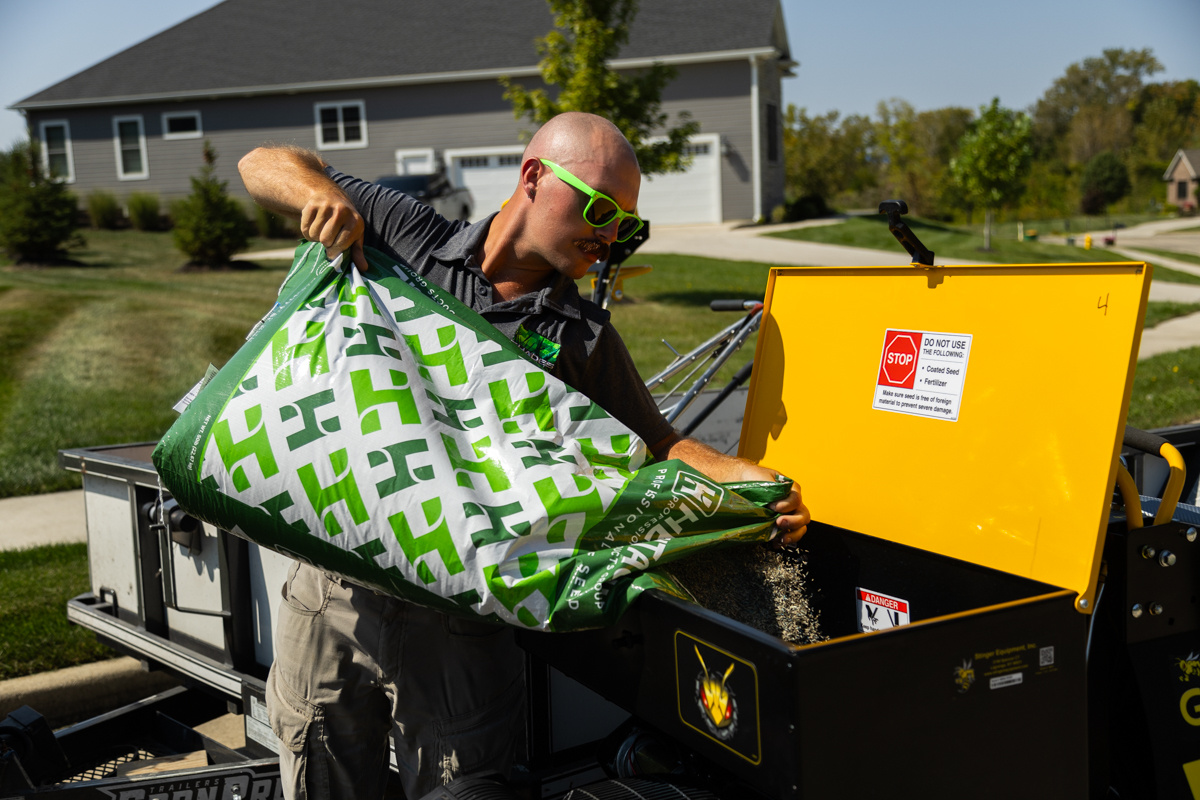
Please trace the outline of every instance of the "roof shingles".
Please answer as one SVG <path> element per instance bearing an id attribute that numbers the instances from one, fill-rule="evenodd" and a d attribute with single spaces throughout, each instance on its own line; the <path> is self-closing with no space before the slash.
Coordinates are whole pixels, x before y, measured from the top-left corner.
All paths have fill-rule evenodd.
<path id="1" fill-rule="evenodd" d="M 246 88 L 392 78 L 401 76 L 532 67 L 538 60 L 534 42 L 552 27 L 553 19 L 544 0 L 361 0 L 339 4 L 331 21 L 326 0 L 228 0 L 19 102 L 15 107 L 118 98 L 227 91 Z M 779 0 L 643 0 L 622 58 L 642 58 L 770 47 L 778 40 L 774 27 Z"/>

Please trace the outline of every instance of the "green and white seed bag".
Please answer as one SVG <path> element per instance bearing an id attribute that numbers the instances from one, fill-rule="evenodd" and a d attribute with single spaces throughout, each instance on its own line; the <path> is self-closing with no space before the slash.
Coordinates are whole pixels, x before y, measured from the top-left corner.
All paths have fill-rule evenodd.
<path id="1" fill-rule="evenodd" d="M 369 272 L 334 269 L 319 244 L 301 244 L 277 304 L 238 352 L 199 393 L 159 443 L 152 458 L 164 485 L 187 512 L 211 524 L 367 587 L 432 607 L 539 630 L 566 631 L 613 623 L 641 591 L 655 586 L 682 595 L 682 590 L 652 568 L 697 550 L 771 538 L 775 515 L 764 507 L 787 495 L 788 483 L 719 484 L 678 461 L 648 462 L 644 443 L 592 401 L 538 367 L 538 352 L 528 353 L 452 296 L 378 252 L 368 250 Z"/>

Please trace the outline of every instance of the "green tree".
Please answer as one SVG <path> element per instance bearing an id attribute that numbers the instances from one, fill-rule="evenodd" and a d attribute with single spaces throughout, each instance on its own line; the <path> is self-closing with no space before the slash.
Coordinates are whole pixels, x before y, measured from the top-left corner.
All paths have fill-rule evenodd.
<path id="1" fill-rule="evenodd" d="M 1099 57 L 1090 57 L 1070 65 L 1036 103 L 1033 114 L 1035 145 L 1040 158 L 1055 156 L 1066 159 L 1068 153 L 1068 132 L 1077 113 L 1083 108 L 1093 107 L 1117 116 L 1139 95 L 1146 78 L 1164 69 L 1150 49 L 1132 50 L 1109 48 Z M 1120 127 L 1120 122 L 1110 122 L 1109 127 Z M 1091 125 L 1097 124 L 1094 114 Z"/>
<path id="2" fill-rule="evenodd" d="M 849 192 L 857 193 L 877 184 L 877 173 L 874 156 L 874 129 L 868 117 L 851 115 L 839 121 L 839 112 L 831 111 L 823 115 L 809 117 L 805 109 L 789 105 L 785 113 L 783 136 L 786 193 L 789 201 L 816 196 L 829 205 L 838 195 Z"/>
<path id="3" fill-rule="evenodd" d="M 959 142 L 958 155 L 950 161 L 950 172 L 954 181 L 969 200 L 985 209 L 985 250 L 990 250 L 991 232 L 995 209 L 1007 206 L 1020 198 L 1032 162 L 1031 127 L 1029 116 L 1000 106 L 998 98 L 994 98 L 990 106 L 981 107 L 979 118 Z"/>
<path id="4" fill-rule="evenodd" d="M 547 86 L 559 88 L 554 98 L 544 89 L 527 90 L 507 77 L 499 79 L 518 119 L 525 115 L 538 126 L 565 110 L 589 112 L 607 118 L 618 127 L 635 148 L 642 174 L 649 175 L 685 170 L 691 161 L 684 151 L 689 138 L 700 130 L 687 112 L 679 113 L 679 124 L 665 131 L 669 116 L 661 110 L 661 90 L 677 75 L 674 69 L 658 62 L 635 74 L 620 74 L 607 65 L 628 41 L 630 25 L 637 12 L 637 0 L 548 0 L 556 28 L 537 41 L 540 75 Z M 665 135 L 665 140 L 649 141 L 655 135 Z"/>
<path id="5" fill-rule="evenodd" d="M 215 174 L 216 151 L 206 139 L 203 151 L 204 164 L 200 176 L 191 178 L 192 192 L 187 198 L 175 204 L 173 210 L 175 226 L 173 232 L 176 246 L 187 255 L 194 264 L 205 266 L 216 266 L 228 263 L 232 255 L 245 248 L 249 240 L 249 222 L 240 204 L 226 194 L 227 182 L 219 180 Z"/>
<path id="6" fill-rule="evenodd" d="M 62 260 L 69 248 L 83 246 L 83 240 L 77 231 L 77 201 L 61 182 L 48 175 L 43 168 L 36 145 L 32 142 L 23 142 L 0 154 L 0 248 L 18 262 L 49 263 Z"/>
<path id="7" fill-rule="evenodd" d="M 1135 131 L 1135 149 L 1141 159 L 1160 166 L 1160 175 L 1179 148 L 1189 149 L 1200 146 L 1200 82 L 1190 79 L 1184 81 L 1149 84 L 1143 90 L 1131 110 Z"/>
<path id="8" fill-rule="evenodd" d="M 1094 215 L 1104 212 L 1109 206 L 1127 195 L 1132 187 L 1126 166 L 1116 154 L 1107 150 L 1097 155 L 1088 162 L 1081 177 L 1081 209 L 1085 214 Z"/>
<path id="9" fill-rule="evenodd" d="M 928 111 L 918 112 L 906 101 L 894 99 L 887 103 L 880 102 L 877 108 L 876 139 L 882 152 L 886 156 L 889 196 L 903 197 L 914 212 L 934 216 L 942 216 L 948 213 L 946 191 L 946 172 L 951 158 L 961 137 L 969 128 L 973 115 L 969 109 L 950 107 Z"/>
<path id="10" fill-rule="evenodd" d="M 1075 206 L 1071 199 L 1073 194 L 1073 183 L 1067 166 L 1058 160 L 1044 160 L 1033 162 L 1027 177 L 1020 210 L 1021 216 L 1043 219 L 1069 216 Z"/>

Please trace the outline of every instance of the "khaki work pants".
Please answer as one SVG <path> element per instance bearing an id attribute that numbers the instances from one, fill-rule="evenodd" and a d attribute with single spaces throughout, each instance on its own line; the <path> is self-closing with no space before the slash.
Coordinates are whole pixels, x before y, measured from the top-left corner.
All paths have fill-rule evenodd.
<path id="1" fill-rule="evenodd" d="M 275 636 L 275 659 L 268 678 L 267 705 L 273 731 L 281 741 L 280 766 L 286 796 L 292 800 L 312 798 L 383 798 L 387 781 L 389 732 L 393 734 L 402 784 L 409 800 L 414 800 L 462 774 L 508 771 L 524 718 L 524 658 L 509 627 L 452 617 L 370 591 L 298 563 L 289 576 Z"/>

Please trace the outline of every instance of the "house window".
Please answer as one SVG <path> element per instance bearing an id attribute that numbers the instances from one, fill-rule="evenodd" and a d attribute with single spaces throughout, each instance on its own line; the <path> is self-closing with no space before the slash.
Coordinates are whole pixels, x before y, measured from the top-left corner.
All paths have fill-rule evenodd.
<path id="1" fill-rule="evenodd" d="M 520 166 L 522 162 L 522 156 L 519 154 L 498 155 L 498 166 Z"/>
<path id="2" fill-rule="evenodd" d="M 708 155 L 711 147 L 709 143 L 701 143 L 699 144 L 689 144 L 685 145 L 682 151 L 682 155 L 689 156 Z"/>
<path id="3" fill-rule="evenodd" d="M 316 128 L 316 136 L 319 149 L 334 149 L 365 148 L 367 144 L 367 135 L 365 115 L 365 104 L 361 101 L 349 101 L 340 103 L 315 104 Z"/>
<path id="4" fill-rule="evenodd" d="M 1177 200 L 1187 200 L 1187 180 L 1177 181 Z"/>
<path id="5" fill-rule="evenodd" d="M 164 139 L 181 139 L 200 138 L 202 134 L 201 116 L 199 111 L 189 111 L 185 112 L 171 112 L 162 114 L 162 130 Z"/>
<path id="6" fill-rule="evenodd" d="M 40 125 L 43 169 L 51 176 L 67 183 L 74 183 L 73 162 L 69 124 L 66 120 L 44 121 Z"/>
<path id="7" fill-rule="evenodd" d="M 489 156 L 469 156 L 461 158 L 460 165 L 463 168 L 485 168 L 489 166 Z"/>
<path id="8" fill-rule="evenodd" d="M 779 122 L 778 107 L 774 104 L 766 104 L 766 133 L 767 137 L 766 148 L 766 157 L 769 162 L 777 162 L 779 155 Z"/>
<path id="9" fill-rule="evenodd" d="M 122 180 L 141 180 L 149 177 L 143 121 L 142 115 L 113 117 L 113 132 L 118 178 Z"/>

